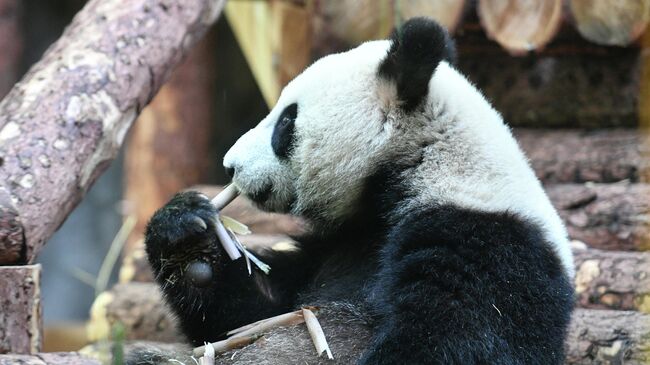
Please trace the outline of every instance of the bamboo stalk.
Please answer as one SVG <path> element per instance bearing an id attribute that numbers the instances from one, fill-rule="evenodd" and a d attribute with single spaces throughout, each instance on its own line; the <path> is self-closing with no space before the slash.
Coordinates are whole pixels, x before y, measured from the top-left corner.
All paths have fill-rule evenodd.
<path id="1" fill-rule="evenodd" d="M 318 307 L 307 307 L 300 310 L 283 314 L 258 321 L 238 328 L 230 331 L 226 334 L 232 336 L 227 339 L 210 344 L 214 348 L 216 353 L 221 353 L 233 349 L 245 346 L 253 342 L 259 338 L 265 333 L 276 328 L 296 325 L 305 322 L 303 310 L 307 310 L 313 315 L 312 310 L 318 310 Z M 199 357 L 205 355 L 206 345 L 195 348 L 193 351 L 194 356 Z"/>
<path id="2" fill-rule="evenodd" d="M 317 352 L 319 358 L 325 351 L 328 358 L 333 360 L 333 356 L 328 344 L 325 336 L 321 326 L 313 312 L 307 308 L 303 308 L 302 312 L 304 320 Z"/>
<path id="3" fill-rule="evenodd" d="M 239 195 L 239 191 L 235 185 L 231 183 L 225 187 L 222 191 L 213 198 L 211 202 L 217 209 L 221 210 L 231 202 Z"/>
<path id="4" fill-rule="evenodd" d="M 214 365 L 215 361 L 215 351 L 214 346 L 211 345 L 206 343 L 206 349 L 203 356 L 199 359 L 199 364 L 202 365 Z"/>
<path id="5" fill-rule="evenodd" d="M 241 257 L 241 253 L 229 235 L 226 229 L 218 216 L 217 217 L 215 224 L 216 233 L 224 249 L 232 261 L 239 259 Z"/>
<path id="6" fill-rule="evenodd" d="M 235 334 L 230 338 L 238 338 L 260 333 L 267 332 L 272 329 L 279 327 L 296 325 L 304 322 L 303 313 L 299 310 L 294 312 L 287 313 L 264 320 L 252 327 Z"/>

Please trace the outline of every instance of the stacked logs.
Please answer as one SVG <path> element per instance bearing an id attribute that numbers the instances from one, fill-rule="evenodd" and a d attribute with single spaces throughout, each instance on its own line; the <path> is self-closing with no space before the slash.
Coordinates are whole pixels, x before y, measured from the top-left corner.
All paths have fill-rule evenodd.
<path id="1" fill-rule="evenodd" d="M 537 174 L 546 185 L 549 196 L 567 225 L 570 236 L 574 241 L 577 305 L 567 344 L 568 364 L 610 363 L 617 359 L 630 364 L 636 364 L 646 360 L 644 337 L 650 335 L 650 315 L 645 314 L 650 308 L 650 253 L 642 252 L 648 245 L 644 238 L 649 236 L 650 186 L 641 182 L 644 147 L 639 133 L 631 130 L 618 130 L 603 132 L 531 130 L 517 130 L 515 134 L 531 160 Z M 101 316 L 92 320 L 109 323 L 120 322 L 138 324 L 129 331 L 129 339 L 148 339 L 183 340 L 169 325 L 153 325 L 173 321 L 162 306 L 150 305 L 146 303 L 163 301 L 153 283 L 135 282 L 141 280 L 147 281 L 151 278 L 145 255 L 135 250 L 125 261 L 121 275 L 123 283 L 110 290 L 110 300 L 99 304 Z M 241 197 L 223 212 L 250 226 L 255 235 L 243 238 L 249 246 L 262 246 L 285 245 L 289 240 L 286 234 L 294 234 L 305 228 L 301 222 L 287 216 L 259 212 Z M 140 310 L 133 306 L 119 305 L 132 300 L 136 292 L 141 293 Z M 197 188 L 212 197 L 220 188 L 203 186 Z M 155 317 L 160 320 L 156 321 L 147 320 Z M 132 306 L 134 310 L 123 310 Z"/>

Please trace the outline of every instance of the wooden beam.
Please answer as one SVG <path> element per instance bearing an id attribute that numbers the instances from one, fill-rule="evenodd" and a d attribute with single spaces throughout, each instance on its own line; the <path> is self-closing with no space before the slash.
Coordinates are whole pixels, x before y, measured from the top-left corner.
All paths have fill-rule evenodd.
<path id="1" fill-rule="evenodd" d="M 150 101 L 175 67 L 218 17 L 225 0 L 187 0 L 182 2 L 166 2 L 158 0 L 90 0 L 76 16 L 63 34 L 0 103 L 0 194 L 8 196 L 12 206 L 8 209 L 16 212 L 14 222 L 22 228 L 24 239 L 11 244 L 20 246 L 20 260 L 32 263 L 42 247 L 118 153 L 127 131 L 145 105 Z M 0 262 L 0 264 L 13 264 L 17 262 Z"/>
<path id="2" fill-rule="evenodd" d="M 0 353 L 31 354 L 40 351 L 42 344 L 42 316 L 40 292 L 40 286 L 41 268 L 40 264 L 23 266 L 0 266 L 0 298 L 2 298 L 2 308 L 0 312 Z"/>
<path id="3" fill-rule="evenodd" d="M 280 1 L 255 1 L 246 0 L 228 2 L 225 9 L 226 16 L 268 106 L 272 107 L 278 99 L 280 91 L 287 83 L 307 66 L 310 60 L 311 29 L 308 10 L 305 6 L 299 3 Z"/>

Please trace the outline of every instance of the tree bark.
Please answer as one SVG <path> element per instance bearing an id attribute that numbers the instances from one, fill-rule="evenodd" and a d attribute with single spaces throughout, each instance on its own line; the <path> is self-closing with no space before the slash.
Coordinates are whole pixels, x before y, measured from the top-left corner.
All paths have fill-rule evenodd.
<path id="1" fill-rule="evenodd" d="M 189 54 L 187 58 L 173 73 L 169 81 L 160 90 L 151 103 L 145 108 L 130 132 L 125 153 L 125 196 L 129 209 L 128 213 L 136 216 L 136 225 L 125 248 L 125 252 L 132 250 L 142 238 L 146 224 L 155 211 L 180 190 L 206 181 L 209 173 L 218 162 L 211 152 L 213 116 L 212 101 L 215 71 L 214 37 L 205 37 Z"/>
<path id="2" fill-rule="evenodd" d="M 650 253 L 644 252 L 603 251 L 594 249 L 585 249 L 583 250 L 574 250 L 574 258 L 576 270 L 575 284 L 578 306 L 586 308 L 629 310 L 638 310 L 646 313 L 650 312 Z"/>
<path id="3" fill-rule="evenodd" d="M 70 352 L 68 353 L 62 352 L 56 353 L 42 353 L 31 355 L 18 355 L 14 354 L 8 355 L 0 355 L 0 365 L 12 365 L 16 364 L 29 365 L 100 365 L 103 363 L 96 359 L 90 358 L 75 352 Z"/>
<path id="4" fill-rule="evenodd" d="M 21 0 L 0 0 L 0 101 L 7 94 L 17 80 L 18 76 L 20 62 L 22 57 L 23 43 L 22 34 L 23 6 Z"/>
<path id="5" fill-rule="evenodd" d="M 650 353 L 648 349 L 648 337 L 650 333 L 650 315 L 632 311 L 594 310 L 575 310 L 573 315 L 567 343 L 567 359 L 566 364 L 577 365 L 614 365 L 618 364 L 633 365 L 647 364 L 650 359 Z"/>
<path id="6" fill-rule="evenodd" d="M 40 351 L 42 343 L 42 323 L 40 293 L 40 285 L 41 265 L 29 265 L 27 266 L 0 266 L 0 297 L 2 301 L 2 308 L 0 312 L 0 354 L 6 353 L 29 354 Z"/>
<path id="7" fill-rule="evenodd" d="M 24 261 L 32 263 L 36 254 L 115 156 L 129 127 L 143 108 L 154 96 L 174 67 L 205 32 L 221 12 L 224 0 L 189 0 L 182 3 L 162 0 L 136 0 L 127 2 L 116 0 L 91 0 L 73 20 L 62 36 L 15 87 L 0 104 L 0 187 L 7 191 L 18 213 L 15 220 L 24 230 L 24 242 L 17 242 L 25 252 Z"/>
<path id="8" fill-rule="evenodd" d="M 546 187 L 547 193 L 566 225 L 571 238 L 584 242 L 594 248 L 609 250 L 647 250 L 650 246 L 650 232 L 648 211 L 650 211 L 650 184 L 640 184 L 618 183 L 616 184 L 569 184 L 551 185 Z"/>
<path id="9" fill-rule="evenodd" d="M 628 180 L 632 182 L 647 181 L 647 162 L 645 162 L 649 152 L 646 137 L 639 129 L 604 129 L 587 131 L 581 130 L 515 129 L 514 134 L 530 161 L 538 177 L 546 184 L 554 183 L 593 182 L 615 182 L 623 180 Z"/>

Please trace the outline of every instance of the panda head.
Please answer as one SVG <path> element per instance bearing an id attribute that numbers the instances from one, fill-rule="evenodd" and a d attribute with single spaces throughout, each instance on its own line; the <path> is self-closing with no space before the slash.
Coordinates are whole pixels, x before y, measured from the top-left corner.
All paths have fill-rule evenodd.
<path id="1" fill-rule="evenodd" d="M 429 92 L 429 82 L 438 65 L 452 61 L 454 54 L 454 47 L 446 31 L 435 22 L 422 18 L 413 18 L 395 32 L 391 40 L 369 42 L 347 52 L 328 56 L 317 61 L 285 87 L 276 105 L 258 125 L 240 138 L 224 157 L 224 166 L 242 192 L 264 210 L 304 215 L 308 211 L 311 217 L 329 222 L 339 222 L 354 211 L 355 203 L 363 189 L 364 181 L 381 163 L 407 152 L 395 142 L 400 136 L 400 130 L 409 130 L 404 124 L 423 112 Z"/>

